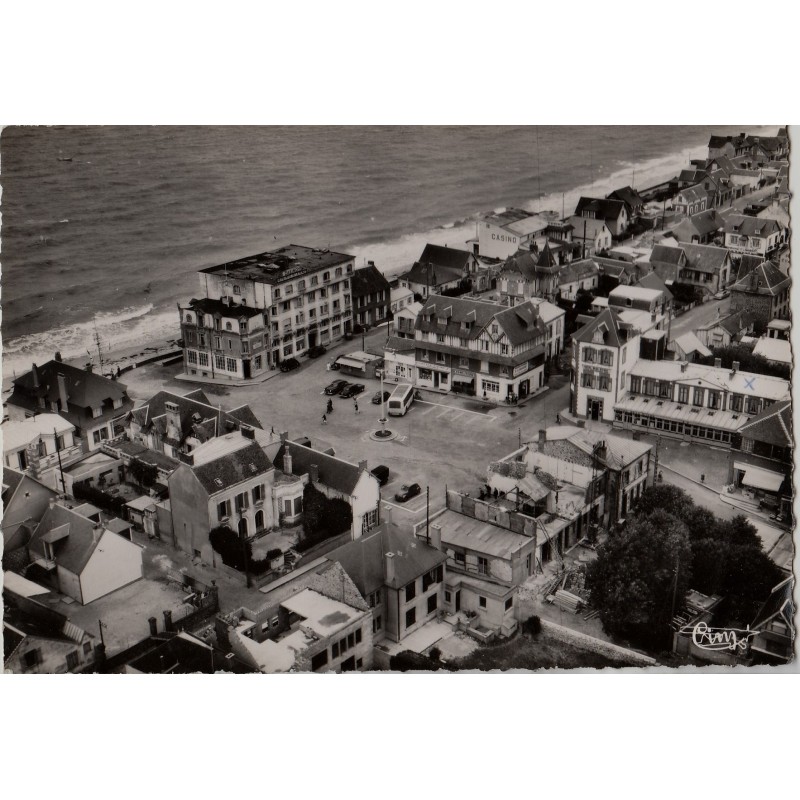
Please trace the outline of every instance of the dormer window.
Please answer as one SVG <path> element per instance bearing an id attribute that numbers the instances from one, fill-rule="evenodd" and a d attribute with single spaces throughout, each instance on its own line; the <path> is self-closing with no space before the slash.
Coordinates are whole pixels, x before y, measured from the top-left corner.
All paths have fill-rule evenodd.
<path id="1" fill-rule="evenodd" d="M 241 293 L 241 289 L 239 285 L 234 284 L 233 287 L 233 291 L 234 295 L 240 295 Z"/>
<path id="2" fill-rule="evenodd" d="M 227 323 L 226 321 L 225 327 L 226 331 L 232 331 L 232 324 L 229 320 Z"/>
<path id="3" fill-rule="evenodd" d="M 499 332 L 499 327 L 497 323 L 493 323 L 491 327 L 491 333 L 496 336 Z"/>
<path id="4" fill-rule="evenodd" d="M 92 408 L 92 417 L 95 418 L 102 416 L 102 407 L 94 407 L 96 408 Z"/>

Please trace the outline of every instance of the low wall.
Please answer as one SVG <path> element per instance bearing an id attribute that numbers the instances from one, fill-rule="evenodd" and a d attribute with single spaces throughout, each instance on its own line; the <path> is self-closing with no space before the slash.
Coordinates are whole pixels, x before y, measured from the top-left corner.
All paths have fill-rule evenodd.
<path id="1" fill-rule="evenodd" d="M 654 666 L 658 663 L 653 658 L 571 629 L 541 618 L 541 628 L 554 637 L 566 643 L 575 645 L 600 655 L 629 662 L 633 666 Z"/>

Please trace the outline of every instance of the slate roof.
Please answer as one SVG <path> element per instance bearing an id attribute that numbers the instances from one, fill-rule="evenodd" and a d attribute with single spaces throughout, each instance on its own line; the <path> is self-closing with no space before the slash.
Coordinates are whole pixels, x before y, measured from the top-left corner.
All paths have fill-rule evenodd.
<path id="1" fill-rule="evenodd" d="M 690 241 L 692 234 L 704 237 L 717 232 L 724 228 L 724 220 L 718 213 L 716 209 L 708 209 L 692 215 L 680 222 L 673 230 L 679 241 Z"/>
<path id="2" fill-rule="evenodd" d="M 729 251 L 725 248 L 718 247 L 711 245 L 706 245 L 687 243 L 682 243 L 681 248 L 686 256 L 686 266 L 694 270 L 707 273 L 716 274 L 720 272 L 729 258 Z"/>
<path id="3" fill-rule="evenodd" d="M 744 254 L 739 259 L 735 278 L 737 281 L 749 274 L 757 267 L 761 265 L 766 260 L 764 257 L 754 255 Z"/>
<path id="4" fill-rule="evenodd" d="M 794 577 L 789 577 L 772 589 L 770 596 L 759 611 L 750 627 L 752 630 L 759 629 L 778 614 L 782 614 L 789 625 L 793 628 L 795 613 L 795 606 L 793 597 Z"/>
<path id="5" fill-rule="evenodd" d="M 615 190 L 607 196 L 607 199 L 618 200 L 624 202 L 628 208 L 629 214 L 633 213 L 634 209 L 640 206 L 644 205 L 644 200 L 636 190 L 629 186 Z"/>
<path id="6" fill-rule="evenodd" d="M 429 262 L 433 265 L 445 267 L 460 270 L 462 273 L 466 268 L 472 254 L 471 252 L 453 248 L 427 243 L 419 260 L 420 264 L 426 264 Z"/>
<path id="7" fill-rule="evenodd" d="M 364 296 L 378 292 L 382 290 L 387 292 L 387 296 L 390 291 L 390 287 L 389 283 L 385 277 L 375 265 L 372 264 L 356 270 L 351 274 L 352 288 L 352 297 L 357 297 Z"/>
<path id="8" fill-rule="evenodd" d="M 750 236 L 761 236 L 766 237 L 773 234 L 777 231 L 783 230 L 784 226 L 776 220 L 768 218 L 759 218 L 741 214 L 730 214 L 725 221 L 725 228 L 726 232 Z"/>
<path id="9" fill-rule="evenodd" d="M 40 366 L 33 365 L 32 370 L 14 380 L 14 389 L 7 403 L 32 410 L 38 408 L 37 398 L 43 395 L 50 411 L 49 403 L 56 403 L 59 398 L 58 374 L 64 374 L 69 408 L 61 410 L 60 415 L 78 427 L 88 421 L 102 422 L 106 418 L 123 416 L 133 404 L 127 394 L 125 385 L 95 373 L 75 367 L 60 361 L 52 360 Z M 103 407 L 102 417 L 93 418 L 90 408 Z M 116 400 L 122 400 L 122 406 L 116 410 L 110 406 Z"/>
<path id="10" fill-rule="evenodd" d="M 732 288 L 732 291 L 760 294 L 776 295 L 784 289 L 790 282 L 790 278 L 782 272 L 769 261 L 764 261 L 748 274 L 737 281 Z"/>
<path id="11" fill-rule="evenodd" d="M 397 590 L 446 562 L 448 556 L 423 540 L 418 539 L 410 533 L 399 530 L 396 526 L 391 525 L 373 534 L 351 542 L 327 554 L 327 558 L 339 563 L 365 597 L 386 585 Z M 395 577 L 392 581 L 385 581 L 385 554 L 389 552 L 393 553 Z"/>
<path id="12" fill-rule="evenodd" d="M 582 216 L 584 212 L 593 212 L 598 216 L 608 220 L 617 220 L 626 206 L 621 200 L 581 197 L 576 207 L 575 212 L 575 216 Z"/>
<path id="13" fill-rule="evenodd" d="M 650 263 L 664 263 L 677 266 L 681 265 L 685 257 L 682 246 L 679 247 L 657 244 L 653 248 L 650 258 Z"/>
<path id="14" fill-rule="evenodd" d="M 429 272 L 427 265 L 422 262 L 415 262 L 409 271 L 405 273 L 401 276 L 410 282 L 422 285 L 428 285 L 433 288 L 461 280 L 464 276 L 463 270 L 439 265 L 432 264 Z"/>
<path id="15" fill-rule="evenodd" d="M 19 485 L 25 476 L 23 473 L 11 468 L 4 466 L 2 472 L 2 500 L 4 505 L 7 509 L 9 503 L 13 497 Z"/>
<path id="16" fill-rule="evenodd" d="M 185 395 L 178 395 L 168 391 L 161 391 L 130 412 L 129 416 L 147 432 L 156 432 L 161 440 L 166 438 L 167 429 L 166 402 L 172 402 L 178 407 L 182 436 L 176 445 L 181 444 L 190 434 L 203 441 L 239 429 L 242 424 L 261 429 L 262 425 L 248 405 L 244 405 L 230 411 L 224 411 L 210 404 L 205 394 L 198 389 Z"/>
<path id="17" fill-rule="evenodd" d="M 558 273 L 558 284 L 561 286 L 590 277 L 599 275 L 599 267 L 597 263 L 591 259 L 574 261 L 564 266 Z"/>
<path id="18" fill-rule="evenodd" d="M 640 278 L 635 285 L 644 288 L 657 290 L 663 292 L 665 298 L 668 303 L 674 299 L 674 296 L 661 278 L 654 272 L 650 272 Z"/>
<path id="19" fill-rule="evenodd" d="M 425 331 L 437 331 L 471 339 L 478 338 L 483 331 L 497 313 L 506 310 L 505 306 L 484 301 L 436 295 L 431 295 L 427 299 L 417 317 L 416 328 Z M 447 326 L 440 326 L 437 321 L 439 315 L 446 311 L 450 309 Z M 460 332 L 461 322 L 471 322 L 470 329 L 466 335 Z M 429 323 L 426 316 L 432 310 L 436 310 Z"/>
<path id="20" fill-rule="evenodd" d="M 618 315 L 613 309 L 605 308 L 596 317 L 574 333 L 572 337 L 575 341 L 587 343 L 592 343 L 595 331 L 605 326 L 604 343 L 609 346 L 620 347 L 626 341 L 621 334 L 618 323 Z"/>
<path id="21" fill-rule="evenodd" d="M 257 475 L 267 474 L 274 466 L 258 443 L 254 442 L 244 447 L 201 465 L 191 467 L 201 484 L 209 495 L 223 491 L 252 478 Z"/>
<path id="22" fill-rule="evenodd" d="M 680 195 L 682 195 L 685 203 L 695 202 L 707 197 L 709 192 L 703 188 L 700 184 L 698 184 L 685 188 L 680 191 Z"/>
<path id="23" fill-rule="evenodd" d="M 41 542 L 48 534 L 60 529 L 59 534 L 65 531 L 69 534 L 52 542 L 56 564 L 74 574 L 80 574 L 90 559 L 100 540 L 94 542 L 93 533 L 95 523 L 71 509 L 57 504 L 47 510 L 28 544 L 29 549 L 44 558 L 45 553 Z"/>
<path id="24" fill-rule="evenodd" d="M 545 326 L 535 305 L 529 302 L 525 302 L 508 309 L 497 314 L 495 318 L 500 325 L 512 345 L 518 345 L 530 341 L 538 333 L 542 335 L 545 331 Z"/>
<path id="25" fill-rule="evenodd" d="M 793 447 L 792 409 L 790 400 L 775 402 L 753 418 L 740 429 L 742 435 L 754 440 L 782 447 Z"/>
<path id="26" fill-rule="evenodd" d="M 415 350 L 415 339 L 404 337 L 392 336 L 389 337 L 384 345 L 384 350 L 391 350 L 399 352 L 406 352 Z"/>
<path id="27" fill-rule="evenodd" d="M 292 460 L 292 474 L 298 476 L 309 473 L 313 464 L 318 468 L 319 482 L 345 495 L 352 496 L 361 474 L 361 470 L 358 465 L 294 442 L 288 441 L 283 443 L 273 461 L 274 466 L 279 469 L 283 469 L 283 457 L 288 447 Z"/>

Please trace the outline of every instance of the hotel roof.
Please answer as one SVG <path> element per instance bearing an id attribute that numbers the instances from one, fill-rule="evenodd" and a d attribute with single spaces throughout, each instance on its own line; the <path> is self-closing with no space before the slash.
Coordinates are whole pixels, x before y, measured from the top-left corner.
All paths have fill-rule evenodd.
<path id="1" fill-rule="evenodd" d="M 272 251 L 264 252 L 200 270 L 201 273 L 212 274 L 223 273 L 232 279 L 251 280 L 262 283 L 275 284 L 351 261 L 354 256 L 325 249 L 312 248 L 305 246 L 291 244 Z"/>
<path id="2" fill-rule="evenodd" d="M 741 433 L 751 439 L 783 447 L 794 447 L 791 401 L 786 400 L 774 404 L 762 411 L 741 428 Z"/>
<path id="3" fill-rule="evenodd" d="M 501 558 L 510 559 L 512 555 L 531 542 L 531 537 L 516 533 L 492 524 L 447 509 L 435 520 L 441 527 L 443 544 L 472 550 Z"/>

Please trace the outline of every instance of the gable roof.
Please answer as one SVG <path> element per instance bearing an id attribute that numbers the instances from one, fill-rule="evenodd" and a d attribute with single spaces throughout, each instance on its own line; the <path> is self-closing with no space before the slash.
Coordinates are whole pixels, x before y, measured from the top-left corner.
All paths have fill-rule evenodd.
<path id="1" fill-rule="evenodd" d="M 684 251 L 686 258 L 687 266 L 696 271 L 714 274 L 718 273 L 729 259 L 729 251 L 725 248 L 709 245 L 687 243 L 683 243 L 680 248 Z"/>
<path id="2" fill-rule="evenodd" d="M 694 214 L 681 221 L 673 230 L 679 241 L 684 241 L 681 237 L 685 231 L 688 235 L 686 239 L 690 239 L 692 234 L 704 237 L 710 234 L 716 233 L 724 227 L 724 219 L 718 214 L 717 210 L 712 208 Z"/>
<path id="3" fill-rule="evenodd" d="M 472 256 L 471 252 L 454 248 L 427 243 L 419 259 L 419 263 L 424 264 L 430 263 L 432 265 L 455 269 L 463 272 L 466 268 Z"/>
<path id="4" fill-rule="evenodd" d="M 592 212 L 596 215 L 606 220 L 617 220 L 625 210 L 625 204 L 620 200 L 608 199 L 585 197 L 581 197 L 575 209 L 575 216 L 583 216 L 585 212 Z"/>
<path id="5" fill-rule="evenodd" d="M 80 574 L 90 559 L 100 540 L 99 536 L 95 542 L 94 531 L 95 523 L 72 509 L 56 504 L 45 512 L 28 545 L 29 549 L 44 556 L 45 552 L 42 543 L 47 540 L 52 544 L 56 562 L 61 567 L 74 574 Z"/>
<path id="6" fill-rule="evenodd" d="M 674 298 L 674 296 L 659 275 L 655 272 L 650 272 L 640 278 L 635 285 L 643 288 L 656 290 L 662 292 L 667 302 L 671 302 Z"/>
<path id="7" fill-rule="evenodd" d="M 748 438 L 782 447 L 794 447 L 793 436 L 791 400 L 785 400 L 774 403 L 762 411 L 740 428 L 740 433 Z"/>
<path id="8" fill-rule="evenodd" d="M 389 283 L 383 274 L 377 268 L 374 264 L 370 264 L 365 267 L 356 270 L 351 274 L 352 288 L 352 293 L 354 297 L 362 296 L 383 290 L 390 291 Z"/>
<path id="9" fill-rule="evenodd" d="M 258 443 L 254 442 L 244 447 L 198 466 L 190 466 L 199 481 L 209 495 L 228 489 L 261 474 L 265 474 L 274 468 L 272 463 Z"/>
<path id="10" fill-rule="evenodd" d="M 292 463 L 292 474 L 298 476 L 309 473 L 312 466 L 317 466 L 319 482 L 347 496 L 352 496 L 361 474 L 362 470 L 360 466 L 328 454 L 291 441 L 287 441 L 282 444 L 273 461 L 274 466 L 279 469 L 283 469 L 283 457 L 287 449 L 291 455 Z"/>
<path id="11" fill-rule="evenodd" d="M 779 221 L 769 218 L 753 217 L 748 215 L 738 214 L 732 214 L 725 218 L 725 228 L 726 232 L 749 236 L 761 236 L 765 237 L 771 235 L 777 231 L 783 230 L 784 226 Z"/>
<path id="12" fill-rule="evenodd" d="M 384 345 L 384 351 L 406 352 L 415 350 L 416 347 L 415 340 L 407 337 L 392 336 L 387 339 Z"/>
<path id="13" fill-rule="evenodd" d="M 503 330 L 512 345 L 522 344 L 534 338 L 536 333 L 545 333 L 545 328 L 536 305 L 527 301 L 508 309 L 495 314 L 495 319 Z"/>
<path id="14" fill-rule="evenodd" d="M 430 295 L 426 300 L 417 317 L 416 324 L 417 329 L 425 331 L 437 331 L 472 339 L 477 339 L 496 314 L 506 310 L 506 306 L 480 300 L 457 297 L 447 297 L 439 295 Z M 447 322 L 446 327 L 438 324 L 439 315 L 447 312 Z M 466 335 L 460 332 L 461 323 L 470 322 L 470 328 Z M 428 316 L 432 314 L 432 318 L 429 323 Z"/>
<path id="15" fill-rule="evenodd" d="M 712 355 L 712 351 L 703 344 L 698 338 L 694 332 L 690 331 L 674 339 L 674 343 L 680 350 L 683 354 L 688 355 L 695 352 L 704 357 L 708 357 Z"/>
<path id="16" fill-rule="evenodd" d="M 465 276 L 462 269 L 435 264 L 431 264 L 429 269 L 426 263 L 420 261 L 414 263 L 410 269 L 400 277 L 405 279 L 412 283 L 434 287 L 459 281 Z"/>
<path id="17" fill-rule="evenodd" d="M 650 258 L 650 263 L 664 263 L 676 266 L 680 265 L 685 260 L 685 254 L 681 245 L 677 247 L 660 244 L 656 244 L 653 248 Z"/>
<path id="18" fill-rule="evenodd" d="M 599 275 L 599 265 L 592 259 L 581 259 L 583 260 L 574 261 L 564 266 L 558 273 L 558 285 L 562 286 L 585 278 Z"/>
<path id="19" fill-rule="evenodd" d="M 682 196 L 686 203 L 696 202 L 703 199 L 708 196 L 708 191 L 702 187 L 699 183 L 683 189 L 679 192 L 677 196 Z"/>
<path id="20" fill-rule="evenodd" d="M 612 309 L 606 308 L 593 319 L 573 334 L 572 339 L 580 342 L 589 343 L 593 342 L 595 331 L 604 329 L 604 344 L 615 347 L 620 347 L 624 342 L 618 323 L 618 314 Z"/>
<path id="21" fill-rule="evenodd" d="M 618 200 L 626 204 L 631 213 L 636 207 L 644 204 L 644 200 L 638 192 L 630 186 L 626 186 L 615 190 L 607 196 L 607 199 Z"/>
<path id="22" fill-rule="evenodd" d="M 790 576 L 772 589 L 769 597 L 759 611 L 750 627 L 754 629 L 759 629 L 778 614 L 782 614 L 786 622 L 793 628 L 795 613 L 795 607 L 793 595 L 794 583 L 794 577 Z"/>

